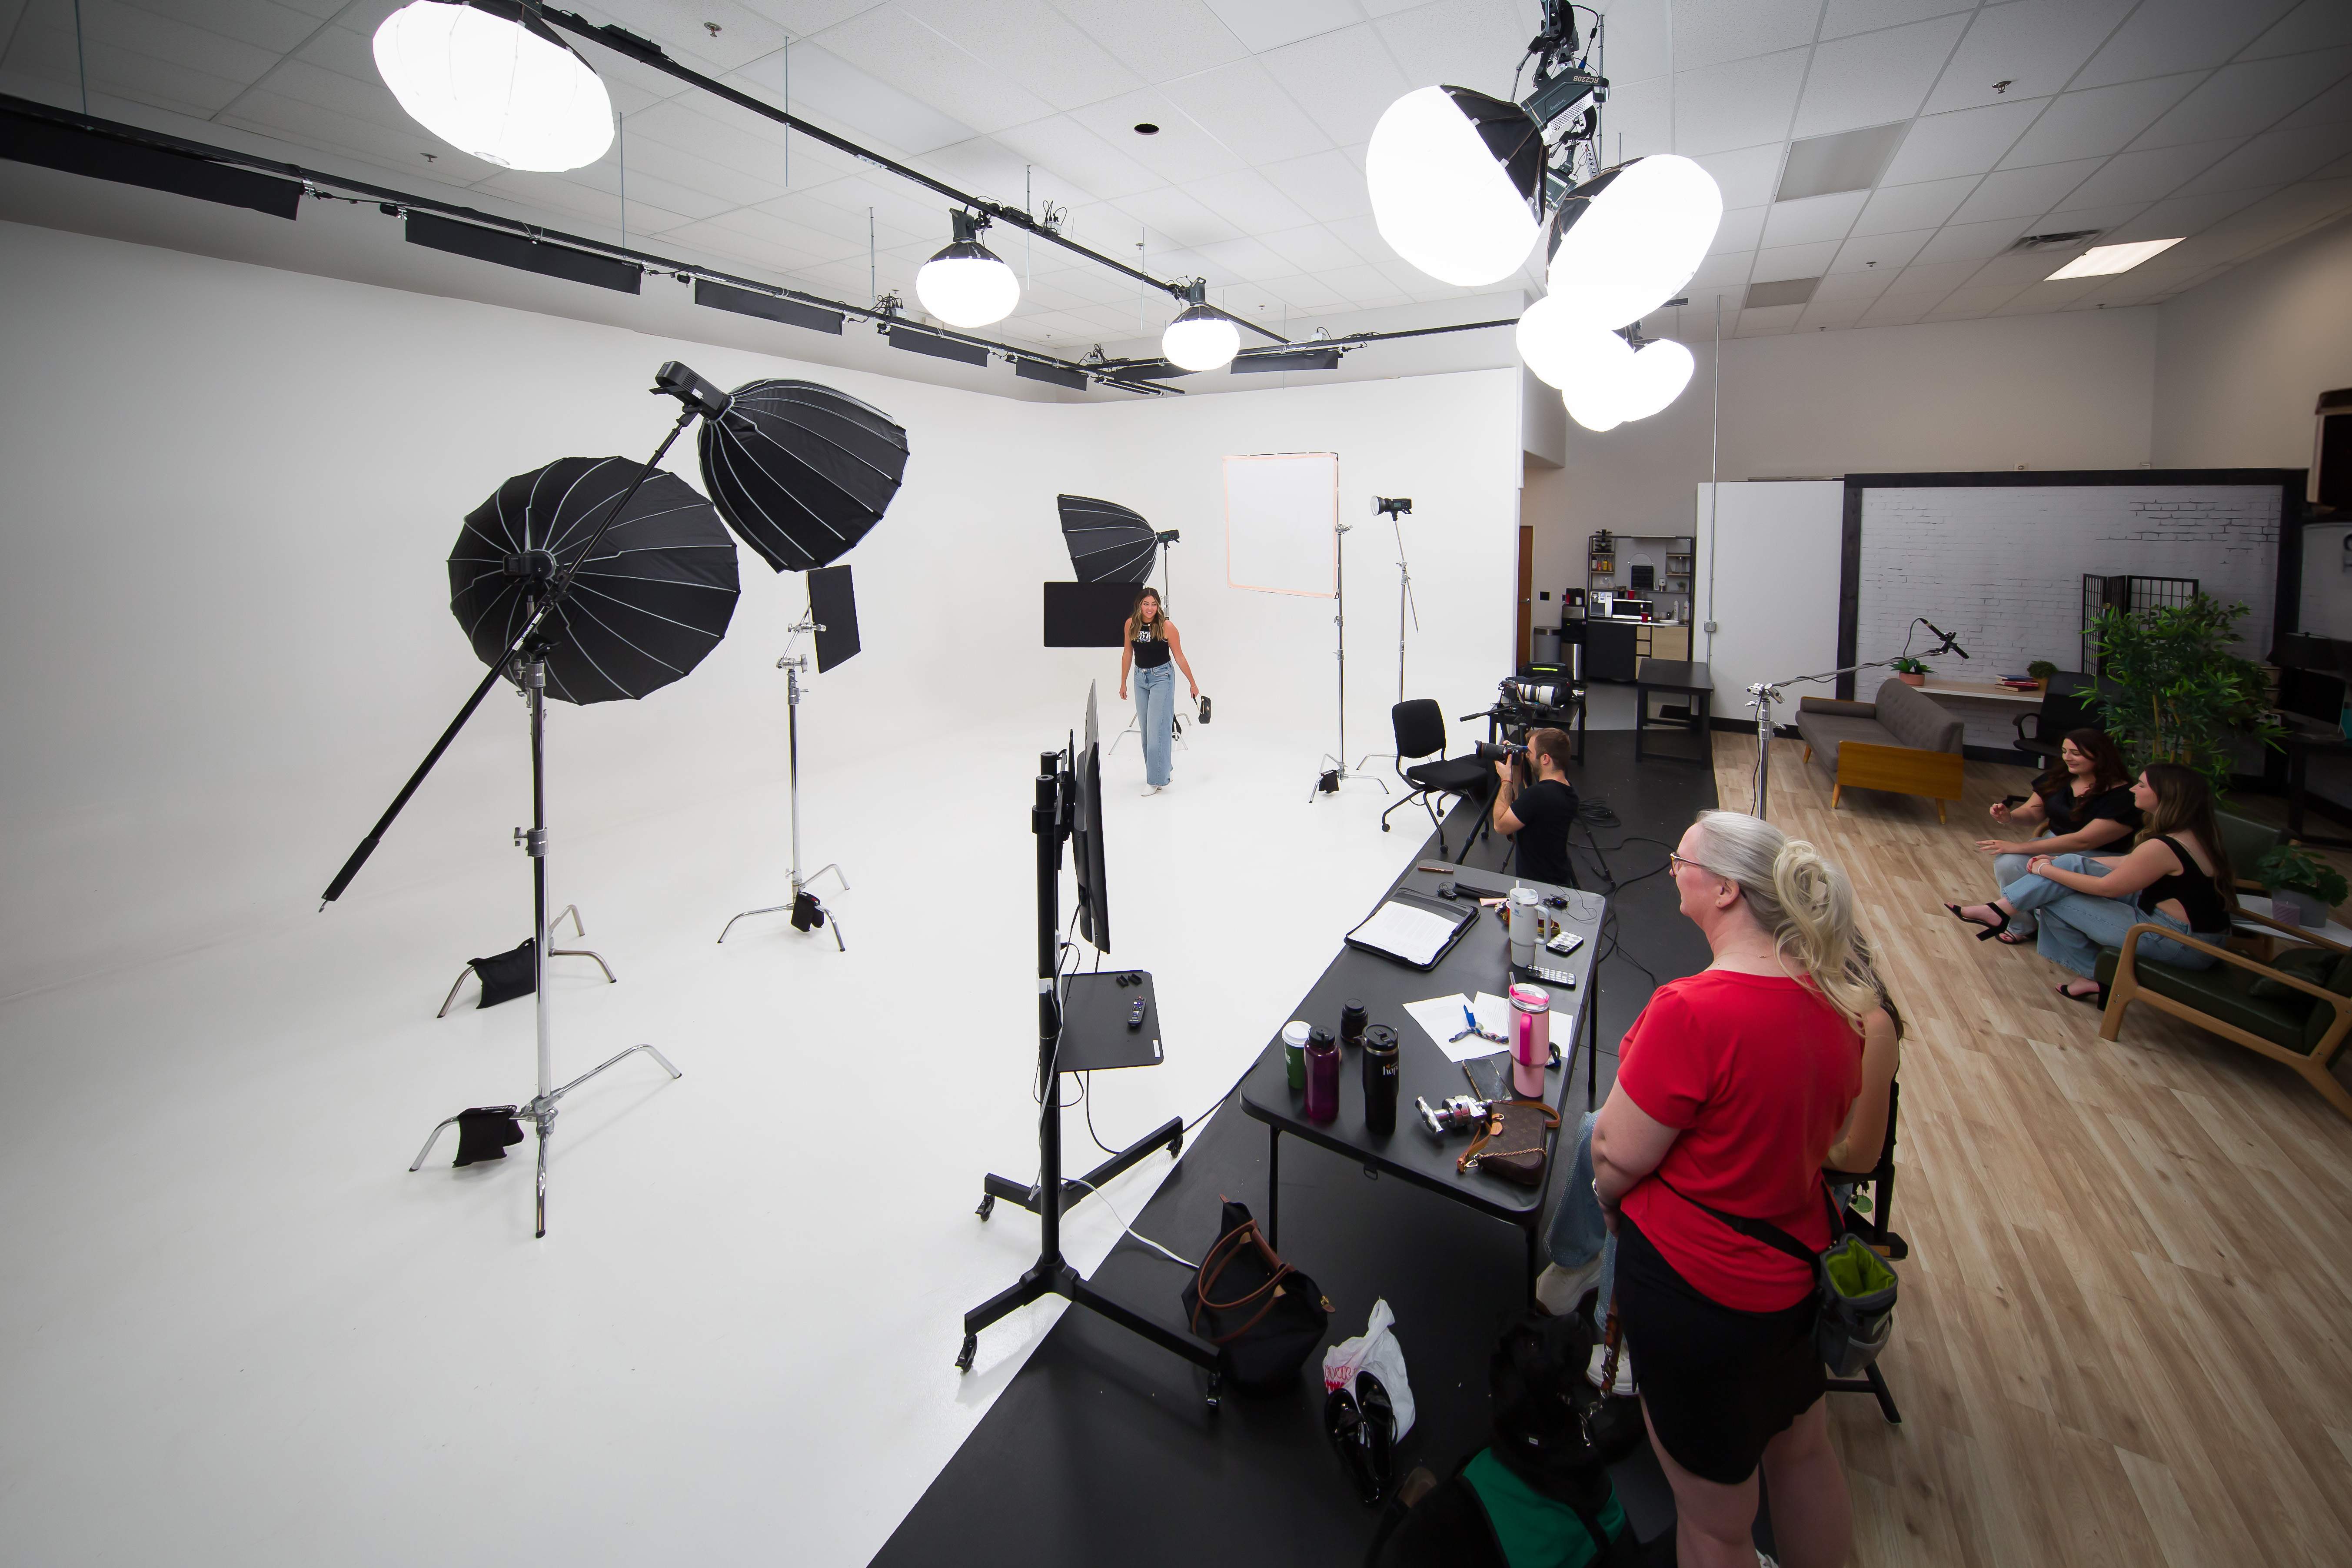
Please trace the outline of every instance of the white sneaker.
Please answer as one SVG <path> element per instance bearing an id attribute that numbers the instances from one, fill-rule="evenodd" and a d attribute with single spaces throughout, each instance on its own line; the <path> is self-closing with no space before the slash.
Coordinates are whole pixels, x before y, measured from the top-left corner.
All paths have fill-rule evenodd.
<path id="1" fill-rule="evenodd" d="M 1572 1269 L 1555 1263 L 1547 1265 L 1536 1281 L 1535 1293 L 1538 1303 L 1549 1313 L 1557 1316 L 1570 1314 L 1585 1294 L 1597 1289 L 1602 1259 L 1596 1256 L 1585 1265 Z"/>
<path id="2" fill-rule="evenodd" d="M 1602 1371 L 1608 1352 L 1606 1344 L 1595 1344 L 1588 1365 L 1587 1379 L 1592 1385 L 1613 1396 L 1630 1396 L 1635 1393 L 1635 1383 L 1630 1352 L 1621 1346 L 1618 1353 L 1614 1383 L 1605 1387 L 1602 1384 Z"/>
<path id="3" fill-rule="evenodd" d="M 1155 795 L 1162 792 L 1165 786 L 1148 784 L 1141 792 L 1141 795 L 1146 798 Z"/>

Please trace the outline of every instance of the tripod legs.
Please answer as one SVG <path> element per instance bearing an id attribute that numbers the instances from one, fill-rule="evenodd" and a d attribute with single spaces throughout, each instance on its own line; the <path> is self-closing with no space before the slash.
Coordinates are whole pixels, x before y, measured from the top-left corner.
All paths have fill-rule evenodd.
<path id="1" fill-rule="evenodd" d="M 812 925 L 829 923 L 835 937 L 838 951 L 845 952 L 845 945 L 837 917 L 807 889 L 829 871 L 839 881 L 843 891 L 850 890 L 845 875 L 836 863 L 830 863 L 804 879 L 795 877 L 793 900 L 786 904 L 746 910 L 730 917 L 717 942 L 723 943 L 733 924 L 743 919 L 770 913 L 790 911 L 794 915 L 794 925 L 805 931 Z M 803 924 L 803 902 L 807 906 L 807 922 Z"/>
<path id="2" fill-rule="evenodd" d="M 617 984 L 617 978 L 605 960 L 593 950 L 562 950 L 550 948 L 547 957 L 586 956 L 596 963 L 609 984 Z M 463 984 L 473 970 L 469 964 L 462 968 L 436 1016 L 445 1017 L 453 1005 Z M 584 937 L 584 929 L 575 903 L 565 908 L 551 924 L 550 932 L 567 916 L 574 921 L 576 935 Z"/>

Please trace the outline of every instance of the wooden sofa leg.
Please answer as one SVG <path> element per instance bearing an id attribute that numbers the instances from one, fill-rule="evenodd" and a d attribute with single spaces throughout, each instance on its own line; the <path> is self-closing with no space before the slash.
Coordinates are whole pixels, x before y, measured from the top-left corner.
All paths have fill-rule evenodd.
<path id="1" fill-rule="evenodd" d="M 1842 790 L 1842 784 L 1833 784 L 1831 804 L 1832 809 L 1837 809 Z"/>
<path id="2" fill-rule="evenodd" d="M 1808 744 L 1804 749 L 1803 762 L 1810 763 L 1812 757 L 1812 748 Z"/>
<path id="3" fill-rule="evenodd" d="M 1940 798 L 1935 802 L 1939 826 L 1947 823 L 1946 805 Z"/>
<path id="4" fill-rule="evenodd" d="M 2137 985 L 2134 984 L 2129 985 L 2110 984 L 2107 1003 L 2104 1010 L 2099 1033 L 2102 1039 L 2112 1042 L 2118 1039 L 2126 1007 L 2137 995 Z"/>

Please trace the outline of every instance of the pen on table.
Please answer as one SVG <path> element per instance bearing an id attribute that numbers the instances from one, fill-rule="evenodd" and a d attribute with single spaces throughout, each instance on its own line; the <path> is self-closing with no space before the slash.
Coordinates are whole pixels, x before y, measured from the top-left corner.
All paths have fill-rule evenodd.
<path id="1" fill-rule="evenodd" d="M 1479 1034 L 1483 1037 L 1484 1033 L 1479 1025 L 1472 1007 L 1465 1003 L 1463 1009 L 1466 1024 L 1470 1031 Z"/>

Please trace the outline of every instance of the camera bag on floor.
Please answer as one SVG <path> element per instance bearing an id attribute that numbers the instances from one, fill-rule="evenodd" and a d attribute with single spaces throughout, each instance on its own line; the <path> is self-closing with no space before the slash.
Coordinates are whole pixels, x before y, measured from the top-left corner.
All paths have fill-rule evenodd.
<path id="1" fill-rule="evenodd" d="M 1556 1317 L 1532 1312 L 1503 1334 L 1489 1363 L 1490 1393 L 1495 1415 L 1490 1442 L 1410 1506 L 1401 1500 L 1390 1504 L 1366 1560 L 1369 1568 L 1634 1568 L 1644 1557 L 1615 1495 L 1606 1467 L 1627 1455 L 1642 1435 L 1637 1401 L 1605 1397 L 1584 1376 L 1595 1342 L 1591 1324 L 1580 1313 Z"/>
<path id="2" fill-rule="evenodd" d="M 1195 1277 L 1181 1294 L 1192 1333 L 1219 1347 L 1221 1376 L 1240 1391 L 1274 1391 L 1294 1383 L 1302 1365 L 1326 1336 L 1331 1306 L 1313 1280 L 1284 1261 L 1268 1247 L 1245 1205 L 1225 1199 L 1218 1239 L 1204 1256 Z"/>
<path id="3" fill-rule="evenodd" d="M 1891 1340 L 1892 1322 L 1898 1292 L 1898 1278 L 1889 1266 L 1857 1236 L 1848 1232 L 1825 1181 L 1822 1192 L 1830 1214 L 1831 1246 L 1818 1253 L 1770 1223 L 1718 1210 L 1684 1193 L 1658 1175 L 1665 1188 L 1742 1234 L 1806 1264 L 1814 1275 L 1818 1313 L 1814 1334 L 1815 1350 L 1832 1377 L 1854 1378 L 1874 1363 Z"/>

